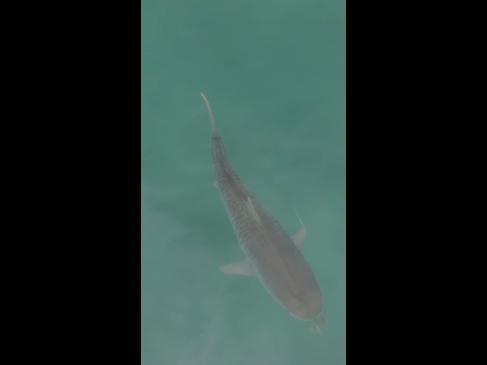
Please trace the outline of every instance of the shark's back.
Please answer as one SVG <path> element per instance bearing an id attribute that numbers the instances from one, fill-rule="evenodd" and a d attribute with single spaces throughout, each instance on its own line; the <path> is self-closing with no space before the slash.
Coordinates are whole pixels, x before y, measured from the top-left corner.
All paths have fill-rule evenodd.
<path id="1" fill-rule="evenodd" d="M 314 276 L 301 253 L 289 236 L 276 219 L 262 207 L 253 194 L 247 190 L 229 164 L 223 155 L 223 146 L 221 140 L 213 138 L 213 152 L 215 169 L 217 173 L 217 183 L 229 217 L 241 247 L 253 265 L 261 281 L 272 296 L 292 313 L 296 313 L 301 318 L 311 318 L 317 315 L 321 310 L 321 296 L 319 288 Z M 301 303 L 305 297 L 306 304 Z"/>
<path id="2" fill-rule="evenodd" d="M 309 319 L 319 315 L 322 306 L 320 289 L 313 274 L 301 253 L 289 236 L 277 221 L 261 206 L 257 200 L 244 186 L 226 158 L 225 150 L 206 97 L 202 95 L 206 102 L 212 123 L 213 130 L 212 139 L 212 154 L 218 187 L 225 205 L 227 212 L 242 249 L 251 263 L 258 277 L 272 296 L 295 316 L 301 319 Z"/>

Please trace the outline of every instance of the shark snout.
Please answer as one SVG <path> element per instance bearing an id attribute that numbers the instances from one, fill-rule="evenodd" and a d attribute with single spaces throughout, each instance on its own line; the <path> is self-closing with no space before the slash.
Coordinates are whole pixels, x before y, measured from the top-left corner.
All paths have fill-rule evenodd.
<path id="1" fill-rule="evenodd" d="M 312 319 L 316 317 L 321 313 L 322 309 L 322 302 L 321 293 L 318 291 L 310 291 L 296 302 L 294 306 L 291 311 L 292 315 L 301 320 L 308 320 Z"/>

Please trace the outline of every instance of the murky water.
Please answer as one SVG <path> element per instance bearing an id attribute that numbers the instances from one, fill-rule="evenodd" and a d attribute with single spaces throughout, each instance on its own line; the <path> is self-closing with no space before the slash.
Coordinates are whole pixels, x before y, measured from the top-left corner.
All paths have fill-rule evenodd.
<path id="1" fill-rule="evenodd" d="M 202 365 L 345 364 L 345 5 L 344 0 L 299 1 L 241 0 L 142 0 L 142 344 L 142 365 Z M 321 336 L 311 334 L 306 324 L 293 318 L 270 297 L 258 281 L 252 278 L 223 275 L 217 268 L 222 264 L 237 261 L 243 257 L 219 196 L 212 184 L 214 179 L 210 150 L 210 122 L 199 91 L 204 91 L 212 104 L 229 159 L 246 185 L 291 235 L 300 227 L 293 210 L 298 211 L 309 230 L 303 253 L 316 275 L 324 296 L 326 325 Z"/>

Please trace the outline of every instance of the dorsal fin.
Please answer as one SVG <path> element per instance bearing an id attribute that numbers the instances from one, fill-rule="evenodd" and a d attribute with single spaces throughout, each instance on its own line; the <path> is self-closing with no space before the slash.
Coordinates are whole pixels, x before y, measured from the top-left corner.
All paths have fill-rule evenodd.
<path id="1" fill-rule="evenodd" d="M 248 210 L 253 219 L 257 221 L 260 225 L 261 224 L 261 220 L 260 217 L 255 209 L 255 208 L 250 197 L 248 197 L 246 203 L 247 210 Z"/>

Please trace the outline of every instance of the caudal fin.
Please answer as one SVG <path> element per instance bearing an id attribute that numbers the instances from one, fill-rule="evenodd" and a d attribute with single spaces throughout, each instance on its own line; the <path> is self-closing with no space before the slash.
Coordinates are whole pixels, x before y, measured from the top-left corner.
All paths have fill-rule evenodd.
<path id="1" fill-rule="evenodd" d="M 204 93 L 202 92 L 200 92 L 200 94 L 204 101 L 209 115 L 212 127 L 212 131 L 213 135 L 217 135 L 219 134 L 217 129 L 214 115 L 208 100 Z"/>

